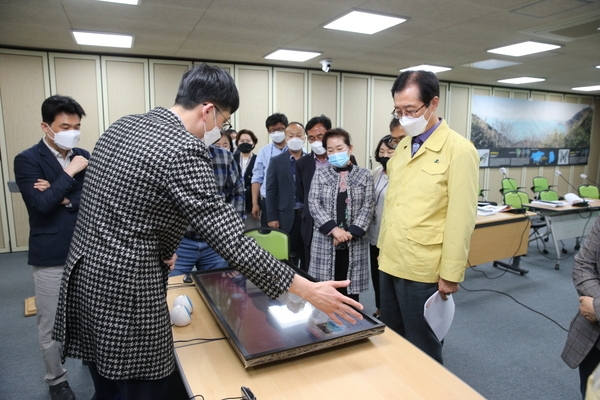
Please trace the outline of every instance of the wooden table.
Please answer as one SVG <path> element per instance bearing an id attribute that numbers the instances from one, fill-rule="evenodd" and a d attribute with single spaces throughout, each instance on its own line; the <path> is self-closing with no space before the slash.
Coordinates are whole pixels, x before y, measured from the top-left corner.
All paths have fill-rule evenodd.
<path id="1" fill-rule="evenodd" d="M 181 276 L 169 279 L 168 303 L 170 308 L 176 296 L 187 293 L 194 305 L 191 324 L 185 327 L 174 327 L 175 353 L 182 378 L 190 396 L 203 395 L 206 400 L 212 400 L 241 396 L 240 386 L 249 387 L 258 400 L 305 399 L 413 399 L 484 399 L 481 395 L 453 374 L 403 338 L 387 328 L 384 334 L 343 346 L 309 354 L 283 361 L 245 369 L 227 340 L 212 341 L 201 344 L 180 343 L 176 341 L 198 338 L 220 338 L 225 337 L 193 285 L 177 286 L 183 281 Z"/>
<path id="2" fill-rule="evenodd" d="M 556 258 L 555 269 L 559 270 L 561 258 L 561 253 L 559 241 L 572 238 L 582 238 L 588 234 L 600 212 L 600 200 L 588 200 L 589 207 L 575 207 L 570 205 L 554 207 L 537 204 L 525 204 L 525 206 L 544 216 L 546 220 L 551 233 L 556 252 Z"/>
<path id="3" fill-rule="evenodd" d="M 471 240 L 468 262 L 468 267 L 494 261 L 494 266 L 498 265 L 519 272 L 522 276 L 529 271 L 519 268 L 520 256 L 526 254 L 528 249 L 530 226 L 531 226 L 530 217 L 535 216 L 535 213 L 529 212 L 525 214 L 517 214 L 503 212 L 492 215 L 484 216 L 477 216 L 475 228 Z M 513 262 L 510 264 L 497 261 L 506 258 L 513 258 Z"/>

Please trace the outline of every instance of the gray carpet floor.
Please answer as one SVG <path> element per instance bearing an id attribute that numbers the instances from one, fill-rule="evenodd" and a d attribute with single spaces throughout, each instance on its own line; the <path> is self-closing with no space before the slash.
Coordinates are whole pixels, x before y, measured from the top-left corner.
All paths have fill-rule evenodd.
<path id="1" fill-rule="evenodd" d="M 527 257 L 522 257 L 521 266 L 531 271 L 525 276 L 495 268 L 490 263 L 468 269 L 460 291 L 454 295 L 456 306 L 455 319 L 444 344 L 445 367 L 488 399 L 579 399 L 577 371 L 567 367 L 559 357 L 566 338 L 566 330 L 578 307 L 578 298 L 571 280 L 574 241 L 564 241 L 569 254 L 564 256 L 560 270 L 554 270 L 553 249 L 547 257 L 539 252 L 533 242 Z M 44 368 L 38 347 L 35 317 L 23 317 L 24 299 L 35 294 L 30 270 L 25 253 L 0 254 L 0 314 L 1 328 L 4 338 L 0 343 L 0 400 L 49 399 L 46 385 L 43 380 Z M 92 399 L 93 386 L 86 367 L 78 360 L 68 360 L 69 381 L 78 399 Z M 374 310 L 374 294 L 371 290 L 361 295 L 361 301 L 370 315 Z M 399 392 L 398 399 L 404 398 Z"/>

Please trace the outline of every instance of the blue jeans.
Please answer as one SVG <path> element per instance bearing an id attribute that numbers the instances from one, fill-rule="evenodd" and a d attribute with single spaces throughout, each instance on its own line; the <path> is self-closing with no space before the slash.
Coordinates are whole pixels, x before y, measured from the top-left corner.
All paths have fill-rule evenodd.
<path id="1" fill-rule="evenodd" d="M 196 265 L 197 270 L 205 270 L 221 268 L 226 268 L 230 264 L 225 260 L 204 241 L 184 237 L 176 251 L 177 257 L 174 268 L 169 275 L 174 276 L 190 273 Z"/>

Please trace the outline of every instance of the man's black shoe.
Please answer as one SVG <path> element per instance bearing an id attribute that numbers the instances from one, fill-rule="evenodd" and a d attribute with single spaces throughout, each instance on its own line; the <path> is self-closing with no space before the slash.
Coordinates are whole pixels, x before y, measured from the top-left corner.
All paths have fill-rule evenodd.
<path id="1" fill-rule="evenodd" d="M 49 391 L 52 400 L 75 400 L 75 396 L 69 385 L 67 381 L 65 381 L 58 384 L 49 387 Z"/>

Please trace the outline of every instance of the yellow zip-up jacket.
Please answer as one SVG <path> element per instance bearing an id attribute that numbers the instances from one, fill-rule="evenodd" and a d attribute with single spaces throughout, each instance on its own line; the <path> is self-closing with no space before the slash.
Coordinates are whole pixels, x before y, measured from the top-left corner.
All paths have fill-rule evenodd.
<path id="1" fill-rule="evenodd" d="M 422 283 L 435 283 L 441 278 L 453 282 L 463 282 L 470 242 L 475 223 L 477 209 L 479 156 L 473 144 L 461 135 L 449 128 L 443 119 L 439 126 L 421 146 L 415 155 L 411 158 L 411 138 L 406 138 L 399 144 L 394 156 L 386 165 L 389 178 L 378 244 L 380 250 L 379 269 L 393 276 Z"/>

